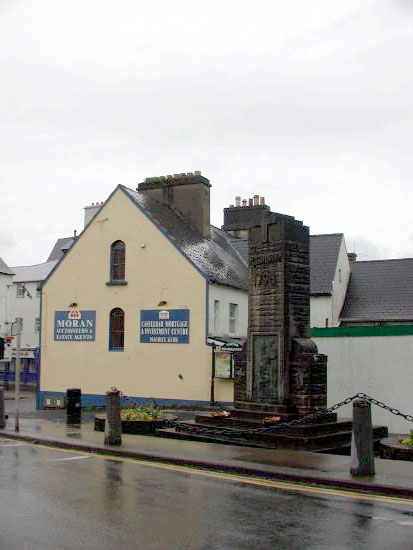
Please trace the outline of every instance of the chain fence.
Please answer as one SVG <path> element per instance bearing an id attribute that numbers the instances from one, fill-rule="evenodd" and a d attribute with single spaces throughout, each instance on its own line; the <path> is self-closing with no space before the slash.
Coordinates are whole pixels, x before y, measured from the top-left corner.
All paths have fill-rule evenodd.
<path id="1" fill-rule="evenodd" d="M 254 428 L 242 429 L 239 437 L 245 438 L 248 434 L 271 433 L 281 432 L 287 428 L 300 425 L 313 423 L 322 417 L 333 413 L 341 407 L 350 404 L 356 399 L 362 399 L 385 410 L 394 415 L 400 416 L 409 422 L 413 422 L 413 415 L 406 414 L 394 407 L 391 407 L 380 401 L 364 393 L 357 393 L 329 407 L 303 417 L 286 422 L 281 422 L 275 425 L 266 426 Z M 211 436 L 216 435 L 222 437 L 229 437 L 236 440 L 237 437 L 235 428 L 230 429 L 216 425 L 203 428 L 203 427 L 193 425 L 193 428 L 186 424 L 185 431 L 193 431 L 199 434 L 205 433 Z M 122 401 L 124 400 L 136 407 L 143 406 L 113 387 L 112 391 L 117 390 Z M 181 426 L 180 422 L 176 420 L 168 420 L 166 426 L 180 430 Z M 154 407 L 158 407 L 155 399 L 151 399 Z"/>

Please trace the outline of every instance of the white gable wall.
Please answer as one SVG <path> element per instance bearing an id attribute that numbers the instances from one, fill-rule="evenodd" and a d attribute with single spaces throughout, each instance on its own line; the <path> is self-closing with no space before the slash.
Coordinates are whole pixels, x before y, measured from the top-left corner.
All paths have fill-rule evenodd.
<path id="1" fill-rule="evenodd" d="M 339 318 L 344 302 L 350 275 L 350 264 L 348 258 L 344 237 L 343 236 L 340 248 L 334 278 L 332 282 L 332 294 L 317 296 L 314 295 L 310 297 L 310 326 L 322 328 L 330 327 L 337 327 L 340 323 Z"/>
<path id="2" fill-rule="evenodd" d="M 243 338 L 247 337 L 248 323 L 248 292 L 224 285 L 210 284 L 209 289 L 209 319 L 208 334 L 212 336 L 227 336 Z M 229 303 L 238 304 L 238 319 L 236 325 L 236 334 L 230 334 L 229 311 Z M 219 301 L 219 314 L 218 331 L 214 331 L 215 323 L 215 301 Z"/>

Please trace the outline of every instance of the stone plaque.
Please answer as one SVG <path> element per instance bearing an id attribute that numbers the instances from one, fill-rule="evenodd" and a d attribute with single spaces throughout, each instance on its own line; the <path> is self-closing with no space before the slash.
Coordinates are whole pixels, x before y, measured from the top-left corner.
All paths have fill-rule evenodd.
<path id="1" fill-rule="evenodd" d="M 266 334 L 257 335 L 255 334 L 252 339 L 253 345 L 253 362 L 254 366 L 253 377 L 253 387 L 252 398 L 256 402 L 276 404 L 278 401 L 278 380 L 279 376 L 278 372 L 279 364 L 279 336 Z"/>

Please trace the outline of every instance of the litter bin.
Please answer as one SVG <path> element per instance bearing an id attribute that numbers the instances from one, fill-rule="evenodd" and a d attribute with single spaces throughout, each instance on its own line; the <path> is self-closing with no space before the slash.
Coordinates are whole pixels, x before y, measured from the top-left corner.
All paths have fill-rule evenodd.
<path id="1" fill-rule="evenodd" d="M 66 397 L 67 407 L 67 416 L 76 417 L 81 417 L 81 389 L 75 388 L 67 389 Z"/>

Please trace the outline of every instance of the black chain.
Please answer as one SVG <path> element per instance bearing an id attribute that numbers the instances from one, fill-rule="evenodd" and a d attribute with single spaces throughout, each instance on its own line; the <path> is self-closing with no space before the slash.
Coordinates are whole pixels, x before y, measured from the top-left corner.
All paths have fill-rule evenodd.
<path id="1" fill-rule="evenodd" d="M 359 393 L 354 397 L 356 398 L 360 398 L 364 399 L 369 402 L 380 407 L 397 416 L 401 416 L 402 417 L 406 420 L 410 422 L 413 422 L 413 416 L 411 415 L 405 414 L 398 410 L 398 409 L 390 407 L 382 402 L 375 399 L 371 397 L 364 393 Z"/>

